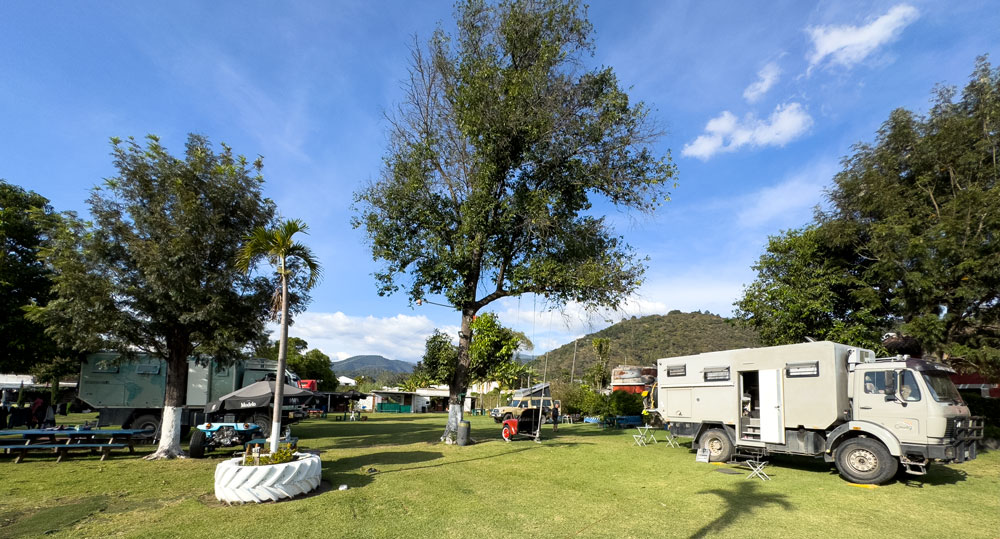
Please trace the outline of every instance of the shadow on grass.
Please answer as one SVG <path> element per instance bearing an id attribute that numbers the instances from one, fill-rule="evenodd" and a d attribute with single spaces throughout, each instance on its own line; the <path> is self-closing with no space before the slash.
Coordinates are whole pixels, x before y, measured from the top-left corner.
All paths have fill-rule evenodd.
<path id="1" fill-rule="evenodd" d="M 44 508 L 33 513 L 4 515 L 0 519 L 0 538 L 15 537 L 31 537 L 40 536 L 55 532 L 68 527 L 81 520 L 108 507 L 108 498 L 104 496 L 96 496 L 69 503 L 62 503 L 54 507 Z M 6 523 L 12 520 L 11 525 Z"/>
<path id="2" fill-rule="evenodd" d="M 927 475 L 917 476 L 900 472 L 896 478 L 898 482 L 908 487 L 915 488 L 923 488 L 926 486 L 932 486 L 951 485 L 965 481 L 967 477 L 967 473 L 962 470 L 957 470 L 940 465 L 929 467 Z"/>
<path id="3" fill-rule="evenodd" d="M 764 493 L 759 491 L 759 483 L 745 481 L 737 484 L 736 489 L 732 490 L 717 489 L 699 492 L 698 494 L 711 494 L 719 497 L 725 505 L 720 515 L 697 531 L 690 537 L 695 538 L 705 537 L 718 535 L 729 527 L 742 516 L 751 513 L 755 510 L 770 505 L 778 505 L 789 511 L 795 507 L 786 500 L 786 495 L 777 493 Z"/>

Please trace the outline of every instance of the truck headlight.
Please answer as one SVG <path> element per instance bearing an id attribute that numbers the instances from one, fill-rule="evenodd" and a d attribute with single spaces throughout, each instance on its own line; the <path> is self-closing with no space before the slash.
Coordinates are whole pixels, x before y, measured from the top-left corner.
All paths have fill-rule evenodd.
<path id="1" fill-rule="evenodd" d="M 949 458 L 954 458 L 956 454 L 955 448 L 951 446 L 945 448 L 945 457 L 951 459 Z"/>

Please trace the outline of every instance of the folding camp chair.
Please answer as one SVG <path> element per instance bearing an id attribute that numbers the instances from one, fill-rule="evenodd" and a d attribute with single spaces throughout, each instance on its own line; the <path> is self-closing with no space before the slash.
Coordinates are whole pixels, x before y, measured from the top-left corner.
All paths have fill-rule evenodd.
<path id="1" fill-rule="evenodd" d="M 680 447 L 679 443 L 676 438 L 673 434 L 669 429 L 665 429 L 665 442 L 671 447 L 679 448 Z"/>
<path id="2" fill-rule="evenodd" d="M 755 477 L 759 477 L 763 482 L 771 479 L 763 469 L 767 465 L 767 461 L 749 459 L 744 462 L 750 468 L 751 472 L 747 477 L 747 479 Z"/>

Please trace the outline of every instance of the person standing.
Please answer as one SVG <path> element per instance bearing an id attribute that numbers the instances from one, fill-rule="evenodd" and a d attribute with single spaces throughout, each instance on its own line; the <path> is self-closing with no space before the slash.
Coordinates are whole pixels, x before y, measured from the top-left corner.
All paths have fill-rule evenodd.
<path id="1" fill-rule="evenodd" d="M 560 410 L 559 403 L 555 403 L 553 409 L 552 415 L 553 421 L 553 430 L 554 432 L 558 430 L 558 426 L 560 419 Z"/>

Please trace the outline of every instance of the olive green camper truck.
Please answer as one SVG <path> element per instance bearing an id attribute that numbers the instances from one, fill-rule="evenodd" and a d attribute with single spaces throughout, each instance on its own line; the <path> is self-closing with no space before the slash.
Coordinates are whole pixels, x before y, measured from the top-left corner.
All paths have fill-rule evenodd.
<path id="1" fill-rule="evenodd" d="M 880 484 L 892 479 L 901 465 L 906 473 L 923 475 L 931 462 L 960 462 L 976 458 L 976 440 L 982 439 L 983 421 L 972 417 L 949 376 L 955 372 L 942 364 L 905 357 L 877 359 L 872 351 L 831 342 L 814 342 L 782 346 L 714 352 L 659 360 L 657 388 L 652 406 L 674 435 L 694 437 L 694 447 L 708 449 L 711 461 L 727 461 L 737 455 L 757 458 L 771 454 L 790 454 L 820 457 L 835 464 L 843 478 L 856 483 Z"/>
<path id="2" fill-rule="evenodd" d="M 121 360 L 117 353 L 99 353 L 90 355 L 82 365 L 78 391 L 78 397 L 99 412 L 99 425 L 120 425 L 125 428 L 153 429 L 158 433 L 163 410 L 166 382 L 166 362 L 147 354 L 137 354 L 133 360 Z M 189 357 L 186 403 L 182 416 L 182 425 L 186 427 L 200 423 L 206 404 L 224 395 L 275 374 L 277 362 L 264 359 L 248 359 L 223 367 L 213 362 L 198 361 Z M 236 420 L 257 423 L 266 431 L 270 430 L 271 421 L 270 412 L 257 410 L 255 414 L 261 416 L 241 417 Z"/>

